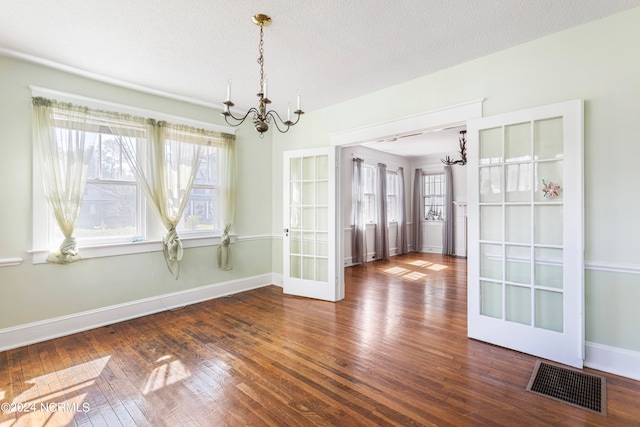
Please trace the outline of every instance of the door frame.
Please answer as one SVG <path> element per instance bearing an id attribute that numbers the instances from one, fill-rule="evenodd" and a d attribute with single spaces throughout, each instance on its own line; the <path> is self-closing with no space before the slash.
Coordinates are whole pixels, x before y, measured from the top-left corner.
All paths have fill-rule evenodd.
<path id="1" fill-rule="evenodd" d="M 335 252 L 337 259 L 337 266 L 342 265 L 336 272 L 337 276 L 336 291 L 345 292 L 344 273 L 344 234 L 345 224 L 343 210 L 350 207 L 344 205 L 344 196 L 346 189 L 342 182 L 343 170 L 343 148 L 377 140 L 402 136 L 422 132 L 436 131 L 443 128 L 466 125 L 468 120 L 482 117 L 482 106 L 484 98 L 475 100 L 417 114 L 406 116 L 400 118 L 345 130 L 330 134 L 330 145 L 335 147 L 336 169 L 336 231 L 337 235 Z"/>

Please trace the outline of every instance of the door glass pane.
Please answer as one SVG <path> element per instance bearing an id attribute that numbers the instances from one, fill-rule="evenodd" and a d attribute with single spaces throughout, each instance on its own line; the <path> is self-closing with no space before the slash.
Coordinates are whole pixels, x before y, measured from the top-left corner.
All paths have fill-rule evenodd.
<path id="1" fill-rule="evenodd" d="M 301 267 L 302 269 L 301 262 L 301 257 L 299 256 L 295 256 L 291 255 L 290 258 L 290 276 L 293 278 L 301 278 L 302 276 Z"/>
<path id="2" fill-rule="evenodd" d="M 495 164 L 502 163 L 502 127 L 497 127 L 499 128 L 488 129 L 480 131 L 479 141 L 480 147 L 480 165 Z"/>
<path id="3" fill-rule="evenodd" d="M 328 259 L 326 258 L 317 258 L 316 261 L 316 280 L 325 282 L 328 281 Z"/>
<path id="4" fill-rule="evenodd" d="M 480 202 L 485 203 L 502 202 L 502 166 L 492 166 L 488 167 L 481 167 L 479 171 L 480 175 Z"/>
<path id="5" fill-rule="evenodd" d="M 553 159 L 563 158 L 563 121 L 562 117 L 542 120 L 534 122 L 534 155 L 536 160 Z"/>
<path id="6" fill-rule="evenodd" d="M 299 182 L 291 182 L 290 185 L 290 205 L 298 205 L 302 204 L 301 183 Z"/>
<path id="7" fill-rule="evenodd" d="M 316 179 L 321 180 L 327 180 L 328 178 L 328 157 L 327 155 L 323 155 L 321 156 L 317 156 L 316 159 L 316 168 L 317 174 Z"/>
<path id="8" fill-rule="evenodd" d="M 505 156 L 506 162 L 523 161 L 531 160 L 531 125 L 529 121 L 525 123 L 510 125 L 505 127 Z"/>
<path id="9" fill-rule="evenodd" d="M 304 182 L 303 185 L 303 203 L 301 204 L 307 205 L 311 205 L 315 204 L 315 183 L 313 182 Z"/>
<path id="10" fill-rule="evenodd" d="M 514 243 L 531 243 L 531 210 L 530 206 L 505 206 L 506 220 L 506 241 Z"/>
<path id="11" fill-rule="evenodd" d="M 316 255 L 321 256 L 328 256 L 328 233 L 316 233 Z"/>
<path id="12" fill-rule="evenodd" d="M 498 244 L 494 244 L 480 243 L 480 277 L 501 280 L 503 279 L 503 262 L 502 245 Z"/>
<path id="13" fill-rule="evenodd" d="M 480 283 L 481 289 L 480 287 L 481 303 L 480 314 L 500 319 L 502 319 L 502 285 L 498 283 L 481 281 Z"/>
<path id="14" fill-rule="evenodd" d="M 294 230 L 303 228 L 302 227 L 302 212 L 300 207 L 291 207 L 290 210 L 290 229 Z"/>
<path id="15" fill-rule="evenodd" d="M 508 164 L 506 167 L 506 187 L 505 196 L 507 202 L 530 202 L 531 198 L 532 182 L 531 163 Z"/>
<path id="16" fill-rule="evenodd" d="M 326 181 L 319 181 L 316 185 L 316 202 L 320 205 L 328 205 L 328 182 Z"/>
<path id="17" fill-rule="evenodd" d="M 302 237 L 300 232 L 296 231 L 291 231 L 290 234 L 290 253 L 293 254 L 301 254 L 302 246 Z"/>
<path id="18" fill-rule="evenodd" d="M 313 257 L 304 256 L 302 259 L 302 278 L 306 280 L 315 280 L 315 258 Z"/>
<path id="19" fill-rule="evenodd" d="M 536 286 L 542 286 L 563 289 L 563 249 L 547 248 L 535 248 L 535 282 Z"/>
<path id="20" fill-rule="evenodd" d="M 506 320 L 527 325 L 531 325 L 531 292 L 530 288 L 511 285 L 506 285 Z"/>
<path id="21" fill-rule="evenodd" d="M 302 178 L 302 163 L 300 158 L 291 158 L 290 161 L 290 181 L 300 181 Z"/>
<path id="22" fill-rule="evenodd" d="M 312 230 L 314 229 L 315 221 L 315 208 L 313 207 L 304 207 L 303 210 L 303 215 L 302 228 L 306 230 Z"/>
<path id="23" fill-rule="evenodd" d="M 502 206 L 480 206 L 480 240 L 499 241 L 503 240 L 502 225 Z"/>
<path id="24" fill-rule="evenodd" d="M 302 162 L 303 176 L 303 180 L 307 181 L 308 180 L 314 180 L 315 178 L 315 159 L 314 155 L 309 157 L 304 157 Z"/>
<path id="25" fill-rule="evenodd" d="M 542 201 L 561 202 L 563 198 L 562 196 L 563 174 L 563 161 L 553 161 L 551 162 L 542 162 L 536 164 L 536 182 L 535 201 Z"/>
<path id="26" fill-rule="evenodd" d="M 563 294 L 558 292 L 547 291 L 539 289 L 535 291 L 536 317 L 535 326 L 541 328 L 559 332 L 563 332 Z"/>
<path id="27" fill-rule="evenodd" d="M 328 208 L 326 207 L 319 207 L 315 210 L 317 210 L 317 215 L 316 230 L 319 231 L 328 231 Z"/>
<path id="28" fill-rule="evenodd" d="M 563 241 L 563 207 L 560 205 L 539 205 L 535 207 L 535 243 L 539 244 L 562 245 Z"/>
<path id="29" fill-rule="evenodd" d="M 303 244 L 302 242 L 303 250 L 303 255 L 314 255 L 315 253 L 315 240 L 314 242 L 315 233 L 311 232 L 304 232 L 303 235 Z"/>
<path id="30" fill-rule="evenodd" d="M 506 280 L 508 281 L 526 284 L 531 284 L 531 250 L 529 246 L 512 246 L 508 245 L 506 248 Z"/>

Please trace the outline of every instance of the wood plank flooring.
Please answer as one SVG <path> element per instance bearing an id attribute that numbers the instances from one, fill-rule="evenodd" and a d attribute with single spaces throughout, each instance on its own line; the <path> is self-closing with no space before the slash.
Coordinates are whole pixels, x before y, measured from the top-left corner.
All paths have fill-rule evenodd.
<path id="1" fill-rule="evenodd" d="M 608 418 L 525 391 L 536 358 L 466 338 L 466 260 L 427 254 L 410 254 L 346 269 L 346 299 L 338 304 L 286 296 L 275 285 L 0 353 L 0 402 L 13 410 L 0 412 L 0 426 L 182 426 L 269 425 L 286 426 L 326 425 L 337 426 L 431 425 L 438 426 L 604 426 L 617 425 L 640 426 L 640 382 L 605 374 L 608 382 Z"/>

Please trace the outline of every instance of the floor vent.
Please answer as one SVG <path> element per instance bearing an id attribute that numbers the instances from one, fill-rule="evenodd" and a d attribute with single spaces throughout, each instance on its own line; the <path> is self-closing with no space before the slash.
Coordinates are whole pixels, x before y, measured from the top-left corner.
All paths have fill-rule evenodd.
<path id="1" fill-rule="evenodd" d="M 538 361 L 526 390 L 545 396 L 606 416 L 607 412 L 606 407 L 606 381 L 604 377 L 584 373 L 578 370 L 550 364 Z"/>

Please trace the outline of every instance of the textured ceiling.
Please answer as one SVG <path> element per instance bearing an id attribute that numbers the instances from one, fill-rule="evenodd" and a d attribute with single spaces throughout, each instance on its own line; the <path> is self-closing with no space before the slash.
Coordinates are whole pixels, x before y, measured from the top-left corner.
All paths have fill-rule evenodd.
<path id="1" fill-rule="evenodd" d="M 218 107 L 225 98 L 227 81 L 233 80 L 232 99 L 238 107 L 245 110 L 256 103 L 259 76 L 258 55 L 259 28 L 252 23 L 251 15 L 264 12 L 272 17 L 273 24 L 265 28 L 265 68 L 269 81 L 269 94 L 275 108 L 285 113 L 288 101 L 294 102 L 297 89 L 302 92 L 302 108 L 307 112 L 412 79 L 537 38 L 640 5 L 640 0 L 372 0 L 353 2 L 342 0 L 305 1 L 273 0 L 217 1 L 213 0 L 0 0 L 0 54 L 23 58 L 102 79 Z"/>
<path id="2" fill-rule="evenodd" d="M 285 110 L 288 99 L 294 101 L 297 88 L 302 91 L 303 109 L 310 111 L 399 83 L 533 39 L 639 5 L 640 0 L 374 0 L 352 2 L 341 0 L 305 1 L 273 0 L 216 1 L 212 0 L 0 0 L 0 53 L 43 61 L 129 84 L 216 105 L 224 99 L 227 79 L 233 80 L 232 98 L 238 107 L 247 108 L 255 103 L 258 86 L 259 68 L 257 63 L 259 30 L 251 21 L 252 14 L 265 13 L 273 17 L 273 24 L 265 28 L 265 67 L 269 82 L 269 92 L 275 106 Z"/>

